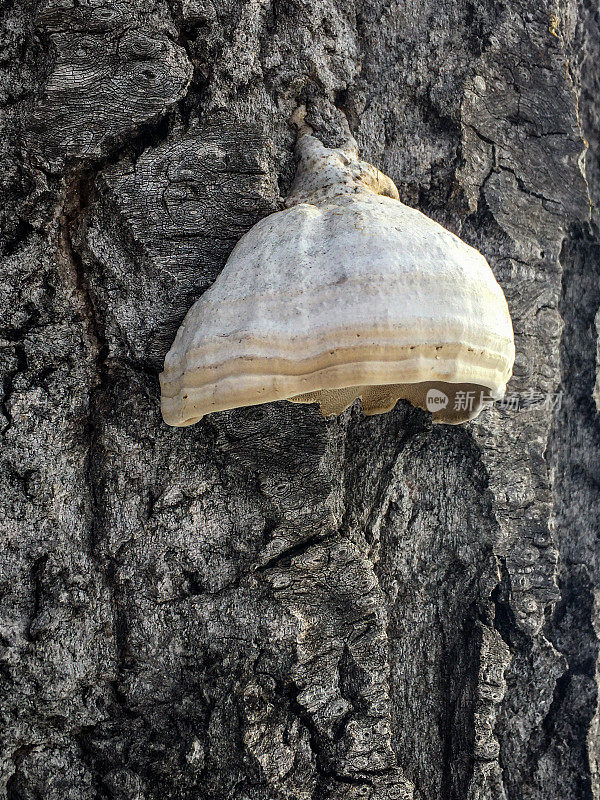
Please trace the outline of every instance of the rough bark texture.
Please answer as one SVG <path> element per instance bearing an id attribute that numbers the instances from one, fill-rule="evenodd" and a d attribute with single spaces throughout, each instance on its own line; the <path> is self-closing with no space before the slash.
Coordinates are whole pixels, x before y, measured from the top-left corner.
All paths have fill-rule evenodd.
<path id="1" fill-rule="evenodd" d="M 600 797 L 598 666 L 600 428 L 596 377 L 600 258 L 594 203 L 599 200 L 598 4 L 587 0 L 407 0 L 126 0 L 5 0 L 0 55 L 2 234 L 2 550 L 0 572 L 0 797 L 10 800 L 154 800 L 195 798 L 221 800 L 586 800 Z M 357 403 L 338 419 L 324 421 L 314 408 L 281 403 L 212 415 L 190 429 L 169 429 L 160 421 L 157 373 L 177 326 L 192 301 L 214 281 L 236 241 L 256 220 L 278 208 L 294 172 L 294 133 L 287 120 L 300 102 L 325 143 L 338 144 L 345 115 L 365 157 L 393 178 L 403 198 L 485 253 L 505 291 L 514 320 L 518 357 L 509 393 L 521 397 L 520 409 L 496 407 L 462 428 L 432 426 L 428 415 L 403 403 L 386 416 L 365 419 Z M 534 395 L 560 392 L 562 403 L 548 409 Z"/>

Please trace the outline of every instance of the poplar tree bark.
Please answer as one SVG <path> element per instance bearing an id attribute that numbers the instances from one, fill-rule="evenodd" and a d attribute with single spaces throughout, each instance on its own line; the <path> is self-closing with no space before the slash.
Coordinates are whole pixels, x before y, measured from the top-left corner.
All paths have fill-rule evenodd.
<path id="1" fill-rule="evenodd" d="M 6 800 L 409 800 L 586 800 L 600 797 L 598 688 L 600 431 L 596 372 L 600 297 L 598 3 L 587 0 L 152 0 L 5 0 L 0 45 L 1 316 L 2 402 L 0 609 L 0 797 Z M 485 254 L 508 299 L 516 334 L 517 359 L 506 402 L 461 427 L 433 426 L 429 415 L 402 402 L 389 414 L 366 418 L 357 402 L 339 418 L 323 420 L 315 407 L 282 402 L 210 415 L 188 429 L 170 429 L 161 421 L 158 373 L 178 325 L 194 300 L 216 279 L 238 238 L 262 217 L 279 209 L 296 167 L 291 113 L 302 103 L 323 142 L 338 145 L 347 120 L 364 157 L 393 178 L 404 201 L 437 220 Z"/>

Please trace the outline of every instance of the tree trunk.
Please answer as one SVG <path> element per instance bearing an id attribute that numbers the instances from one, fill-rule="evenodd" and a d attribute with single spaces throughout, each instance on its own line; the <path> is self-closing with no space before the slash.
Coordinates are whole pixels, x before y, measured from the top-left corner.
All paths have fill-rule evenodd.
<path id="1" fill-rule="evenodd" d="M 5 0 L 0 64 L 2 220 L 2 556 L 0 568 L 0 796 L 6 800 L 187 800 L 555 800 L 600 799 L 598 683 L 600 429 L 595 399 L 600 247 L 594 202 L 599 195 L 598 9 L 592 1 L 392 0 L 114 0 Z M 357 402 L 339 418 L 323 420 L 315 408 L 282 402 L 210 415 L 191 428 L 169 429 L 161 420 L 157 373 L 185 311 L 215 279 L 238 238 L 263 216 L 278 209 L 294 174 L 294 132 L 288 118 L 301 103 L 324 143 L 339 144 L 345 115 L 366 159 L 393 177 L 403 201 L 436 219 L 485 254 L 507 296 L 516 334 L 517 360 L 508 398 L 463 427 L 433 426 L 429 415 L 402 402 L 389 414 L 366 418 Z"/>

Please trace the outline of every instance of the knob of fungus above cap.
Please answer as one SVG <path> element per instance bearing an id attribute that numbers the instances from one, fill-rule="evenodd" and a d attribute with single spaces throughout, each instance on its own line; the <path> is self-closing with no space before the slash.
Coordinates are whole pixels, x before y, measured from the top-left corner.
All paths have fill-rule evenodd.
<path id="1" fill-rule="evenodd" d="M 285 208 L 262 219 L 239 240 L 219 277 L 188 312 L 165 359 L 161 382 L 163 418 L 168 425 L 183 426 L 195 423 L 207 413 L 280 400 L 318 404 L 324 416 L 339 414 L 360 396 L 365 414 L 386 413 L 401 398 L 432 412 L 433 422 L 460 423 L 477 416 L 487 403 L 503 396 L 515 356 L 512 326 L 506 300 L 484 256 L 419 211 L 400 203 L 395 183 L 373 166 L 360 160 L 353 138 L 341 148 L 328 149 L 304 126 L 298 137 L 299 165 Z"/>

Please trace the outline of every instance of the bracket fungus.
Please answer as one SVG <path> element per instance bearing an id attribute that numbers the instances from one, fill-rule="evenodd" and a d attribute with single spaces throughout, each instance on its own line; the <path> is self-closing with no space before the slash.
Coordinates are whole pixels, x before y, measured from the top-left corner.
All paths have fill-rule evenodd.
<path id="1" fill-rule="evenodd" d="M 297 403 L 319 403 L 323 416 L 338 415 L 360 396 L 365 415 L 389 412 L 400 398 L 432 412 L 433 422 L 457 424 L 476 417 L 487 402 L 503 397 L 515 355 L 512 326 L 506 300 L 484 256 L 424 214 L 401 203 L 394 182 L 370 164 L 360 160 L 354 139 L 338 149 L 328 149 L 302 124 L 298 135 L 299 166 L 285 209 L 263 218 L 239 240 L 217 280 L 190 309 L 167 356 L 161 380 L 163 418 L 170 426 L 190 426 L 208 413 L 285 399 Z"/>

